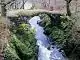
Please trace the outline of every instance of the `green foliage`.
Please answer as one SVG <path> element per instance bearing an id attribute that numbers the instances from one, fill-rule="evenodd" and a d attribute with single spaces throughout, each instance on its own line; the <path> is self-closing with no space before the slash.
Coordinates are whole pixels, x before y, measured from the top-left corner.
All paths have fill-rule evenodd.
<path id="1" fill-rule="evenodd" d="M 41 17 L 42 19 L 41 26 L 43 26 L 45 31 L 45 34 L 49 35 L 53 40 L 54 42 L 54 39 L 56 43 L 59 44 L 64 45 L 65 42 L 66 44 L 66 40 L 70 40 L 69 37 L 70 39 L 72 27 L 73 23 L 72 23 L 71 19 L 68 18 L 70 17 L 65 16 L 56 17 L 61 19 L 60 20 L 59 24 L 56 25 L 56 22 L 55 22 L 51 22 L 55 20 L 56 15 L 55 17 L 55 15 L 52 16 L 54 19 L 52 19 L 46 14 L 42 14 Z M 55 23 L 55 25 L 53 24 Z M 47 20 L 47 18 L 48 18 L 48 19 Z M 57 20 L 57 19 L 56 18 L 56 20 Z"/>
<path id="2" fill-rule="evenodd" d="M 57 23 L 56 15 L 51 16 L 53 15 L 50 16 L 46 14 L 43 14 L 42 16 L 41 14 L 42 22 L 40 22 L 41 26 L 43 26 L 45 31 L 44 32 L 45 34 L 52 38 L 52 41 L 59 45 L 65 52 L 66 55 L 68 56 L 72 54 L 74 51 L 74 55 L 78 56 L 79 58 L 80 54 L 79 56 L 80 49 L 78 48 L 79 46 L 80 48 L 79 40 L 79 36 L 80 34 L 78 33 L 76 28 L 74 24 L 75 22 L 70 18 L 72 17 L 64 16 L 57 17 L 57 18 L 61 18 L 57 21 L 59 21 L 59 24 L 56 23 L 56 21 Z M 77 48 L 75 48 L 76 46 L 78 43 L 78 47 Z M 48 16 L 49 19 L 47 19 Z M 46 18 L 46 16 L 47 16 L 47 17 Z M 79 32 L 79 29 L 78 30 Z M 78 53 L 77 54 L 77 52 L 78 52 Z M 77 43 L 77 44 L 76 44 L 76 43 Z"/>
<path id="3" fill-rule="evenodd" d="M 26 24 L 22 23 L 24 24 L 20 24 L 17 29 L 17 33 L 23 33 L 23 34 L 30 30 L 29 26 L 30 25 Z"/>
<path id="4" fill-rule="evenodd" d="M 45 26 L 50 25 L 50 21 L 51 23 L 50 18 L 47 14 L 39 14 L 39 16 L 42 20 L 43 21 L 39 24 L 44 27 Z"/>
<path id="5" fill-rule="evenodd" d="M 64 40 L 63 41 L 64 37 L 64 32 L 60 29 L 59 29 L 56 27 L 51 28 L 53 29 L 50 35 L 52 38 L 53 39 L 57 40 L 56 41 L 56 43 L 62 44 Z"/>
<path id="6" fill-rule="evenodd" d="M 15 46 L 11 43 L 7 45 L 4 51 L 5 53 L 5 55 L 4 60 L 21 60 L 17 54 L 15 48 Z"/>
<path id="7" fill-rule="evenodd" d="M 5 49 L 5 53 L 7 54 L 5 56 L 8 56 L 10 58 L 10 55 L 8 54 L 10 49 L 14 50 L 14 51 L 13 50 L 11 54 L 12 55 L 11 59 L 8 60 L 16 60 L 16 58 L 14 56 L 17 55 L 16 57 L 19 57 L 19 59 L 17 59 L 17 60 L 36 60 L 36 39 L 35 39 L 34 30 L 30 29 L 30 26 L 28 24 L 21 24 L 16 28 L 15 34 L 12 34 L 11 38 L 12 37 L 11 40 L 9 44 L 11 46 L 10 44 L 12 44 L 14 46 L 14 49 L 12 49 L 12 47 L 9 47 L 8 52 L 6 51 L 6 49 Z M 5 57 L 6 58 L 5 60 L 9 59 Z M 12 53 L 14 53 L 14 55 Z M 14 57 L 14 59 L 12 57 Z M 14 52 L 15 51 L 15 53 Z M 14 33 L 14 32 L 13 32 Z M 8 47 L 8 46 L 7 46 Z M 7 52 L 7 53 L 6 52 Z"/>

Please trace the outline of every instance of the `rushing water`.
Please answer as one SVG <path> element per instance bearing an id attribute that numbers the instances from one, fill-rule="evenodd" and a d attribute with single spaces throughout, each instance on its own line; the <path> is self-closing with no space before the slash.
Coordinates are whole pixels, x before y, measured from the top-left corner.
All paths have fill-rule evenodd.
<path id="1" fill-rule="evenodd" d="M 51 47 L 50 44 L 49 39 L 43 32 L 44 32 L 43 27 L 39 26 L 37 23 L 37 21 L 40 21 L 40 17 L 38 16 L 36 16 L 32 18 L 29 20 L 29 22 L 32 28 L 35 28 L 36 32 L 35 38 L 37 39 L 37 44 L 39 47 L 38 56 L 38 60 L 66 60 L 62 54 L 63 53 L 59 52 L 59 48 L 58 50 L 56 46 L 53 47 L 55 48 Z M 50 48 L 49 50 L 48 48 L 50 45 Z M 53 45 L 52 44 L 52 46 L 53 46 Z"/>

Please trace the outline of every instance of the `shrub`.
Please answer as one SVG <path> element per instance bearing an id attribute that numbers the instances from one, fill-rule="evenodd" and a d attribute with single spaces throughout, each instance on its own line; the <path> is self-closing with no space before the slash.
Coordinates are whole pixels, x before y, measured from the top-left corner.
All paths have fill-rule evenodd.
<path id="1" fill-rule="evenodd" d="M 7 50 L 5 49 L 5 60 L 7 60 L 8 58 L 11 58 L 11 59 L 8 60 L 16 60 L 17 59 L 17 60 L 36 60 L 36 39 L 35 38 L 34 30 L 30 29 L 30 26 L 28 24 L 21 24 L 16 29 L 15 34 L 12 34 L 12 36 L 11 36 L 11 40 L 10 40 L 9 44 L 11 46 L 12 43 L 13 47 L 8 47 L 9 49 L 8 49 L 8 53 Z M 15 52 L 14 55 L 12 53 Z M 11 52 L 11 55 L 9 54 Z M 13 49 L 13 47 L 15 48 Z M 12 52 L 10 50 L 12 50 Z M 16 57 L 14 57 L 16 55 Z M 8 58 L 6 56 L 8 56 Z M 13 56 L 14 58 L 12 58 Z M 9 56 L 12 56 L 12 57 Z M 15 50 L 13 51 L 13 50 Z M 6 52 L 7 52 L 7 53 Z"/>
<path id="2" fill-rule="evenodd" d="M 45 35 L 46 34 L 54 40 L 52 41 L 54 41 L 58 44 L 64 45 L 66 42 L 67 39 L 69 42 L 70 39 L 72 27 L 73 23 L 72 23 L 71 19 L 70 19 L 66 16 L 62 15 L 64 16 L 52 15 L 43 14 L 41 15 L 40 16 L 42 20 L 41 25 L 42 26 L 43 26 L 45 31 Z M 57 22 L 57 20 L 58 20 L 58 21 Z M 53 22 L 52 23 L 52 21 L 53 21 Z"/>

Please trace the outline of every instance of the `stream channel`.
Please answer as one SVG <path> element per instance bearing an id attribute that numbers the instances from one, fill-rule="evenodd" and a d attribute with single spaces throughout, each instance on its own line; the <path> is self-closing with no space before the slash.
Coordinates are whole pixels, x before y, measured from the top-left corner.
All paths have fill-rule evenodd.
<path id="1" fill-rule="evenodd" d="M 35 16 L 29 20 L 30 26 L 31 24 L 32 29 L 35 29 L 35 37 L 37 41 L 36 45 L 37 44 L 39 46 L 38 51 L 38 60 L 67 60 L 66 57 L 65 58 L 62 54 L 62 52 L 60 52 L 56 45 L 51 45 L 49 39 L 49 37 L 44 34 L 44 30 L 43 27 L 42 27 L 38 24 L 37 23 L 38 21 L 42 21 L 41 20 L 39 16 Z M 50 49 L 47 48 L 50 47 Z"/>

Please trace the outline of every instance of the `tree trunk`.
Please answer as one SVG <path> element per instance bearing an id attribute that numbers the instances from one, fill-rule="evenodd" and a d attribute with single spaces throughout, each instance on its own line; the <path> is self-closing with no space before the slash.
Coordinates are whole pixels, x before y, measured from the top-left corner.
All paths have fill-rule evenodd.
<path id="1" fill-rule="evenodd" d="M 68 2 L 66 2 L 66 8 L 68 17 L 69 16 L 71 16 L 71 12 L 69 6 L 70 3 Z"/>
<path id="2" fill-rule="evenodd" d="M 16 3 L 17 3 L 15 0 L 15 9 L 17 9 Z"/>
<path id="3" fill-rule="evenodd" d="M 6 1 L 2 0 L 0 0 L 2 1 L 0 2 L 4 4 L 1 4 L 1 16 L 6 16 L 6 5 L 3 3 Z"/>
<path id="4" fill-rule="evenodd" d="M 77 0 L 76 1 L 76 5 L 75 8 L 76 6 L 75 10 L 75 14 L 77 11 Z"/>
<path id="5" fill-rule="evenodd" d="M 24 8 L 24 4 L 25 4 L 24 0 L 23 1 L 23 10 Z"/>

